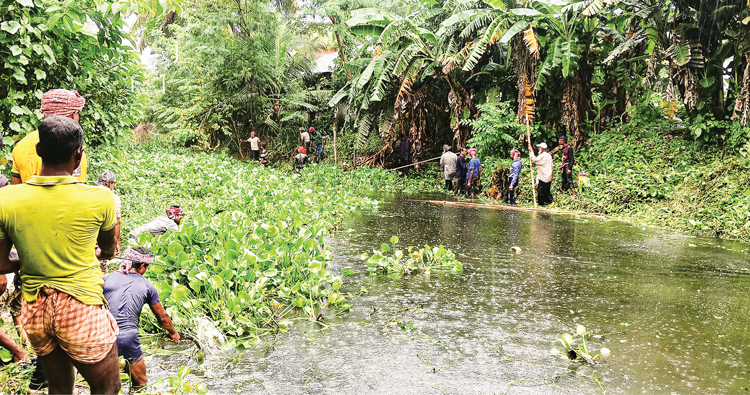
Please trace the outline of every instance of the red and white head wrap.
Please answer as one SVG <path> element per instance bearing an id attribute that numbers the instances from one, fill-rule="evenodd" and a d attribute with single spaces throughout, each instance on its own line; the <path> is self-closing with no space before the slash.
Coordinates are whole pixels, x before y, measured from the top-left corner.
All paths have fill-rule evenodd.
<path id="1" fill-rule="evenodd" d="M 301 145 L 298 149 L 298 153 L 300 153 L 307 154 L 307 150 L 303 147 Z"/>
<path id="2" fill-rule="evenodd" d="M 154 254 L 144 248 L 140 247 L 137 248 L 127 247 L 123 254 L 123 258 L 120 264 L 119 271 L 123 273 L 127 273 L 132 266 L 132 261 L 137 261 L 150 264 L 154 262 Z"/>
<path id="3" fill-rule="evenodd" d="M 312 127 L 310 127 L 309 130 L 309 132 L 315 132 L 316 130 Z"/>
<path id="4" fill-rule="evenodd" d="M 76 113 L 80 113 L 84 106 L 86 101 L 87 100 L 74 90 L 58 89 L 53 89 L 43 94 L 41 108 L 40 110 L 45 117 L 50 116 L 57 115 L 69 117 Z"/>
<path id="5" fill-rule="evenodd" d="M 173 220 L 178 216 L 182 216 L 183 214 L 183 210 L 178 206 L 172 205 L 166 212 L 168 218 Z"/>
<path id="6" fill-rule="evenodd" d="M 477 150 L 474 148 L 472 148 L 468 150 L 469 155 L 476 155 Z"/>

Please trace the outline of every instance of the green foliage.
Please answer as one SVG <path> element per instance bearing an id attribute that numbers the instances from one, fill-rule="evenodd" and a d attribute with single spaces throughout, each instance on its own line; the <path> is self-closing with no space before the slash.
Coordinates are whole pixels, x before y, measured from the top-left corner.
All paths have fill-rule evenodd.
<path id="1" fill-rule="evenodd" d="M 89 0 L 60 2 L 48 0 L 25 1 L 5 0 L 0 2 L 0 14 L 4 16 L 0 29 L 0 51 L 4 56 L 4 62 L 0 69 L 0 129 L 5 131 L 4 145 L 5 159 L 8 159 L 10 147 L 18 138 L 35 129 L 42 118 L 39 108 L 42 94 L 49 89 L 60 88 L 76 90 L 88 100 L 80 116 L 87 142 L 94 145 L 117 140 L 128 128 L 137 112 L 136 95 L 131 86 L 141 79 L 138 56 L 127 43 L 132 39 L 125 31 L 125 17 L 135 12 L 161 14 L 167 8 L 178 6 L 178 1 L 125 1 L 107 2 Z"/>
<path id="2" fill-rule="evenodd" d="M 366 261 L 370 274 L 376 275 L 381 273 L 386 274 L 410 274 L 416 271 L 421 271 L 428 274 L 432 271 L 458 274 L 463 272 L 463 265 L 456 258 L 453 252 L 441 245 L 436 247 L 424 246 L 424 248 L 408 247 L 406 251 L 396 248 L 399 241 L 398 236 L 392 236 L 389 244 L 383 243 L 379 249 L 373 249 L 373 255 L 362 254 L 362 260 Z"/>
<path id="3" fill-rule="evenodd" d="M 480 111 L 480 116 L 476 119 L 469 119 L 462 121 L 465 125 L 472 125 L 473 137 L 469 140 L 468 145 L 477 149 L 479 153 L 484 156 L 492 156 L 505 157 L 509 155 L 510 149 L 518 146 L 519 136 L 525 133 L 525 126 L 519 125 L 511 103 L 507 101 L 488 100 L 488 102 L 477 106 Z"/>
<path id="4" fill-rule="evenodd" d="M 586 328 L 582 325 L 578 324 L 574 335 L 565 332 L 557 341 L 563 346 L 563 352 L 556 348 L 551 348 L 551 354 L 560 358 L 573 360 L 590 363 L 598 360 L 602 357 L 610 354 L 610 350 L 605 347 L 601 347 L 596 355 L 594 350 L 589 350 L 589 346 L 586 341 L 587 338 L 601 338 L 601 336 L 593 336 L 587 332 Z"/>
<path id="5" fill-rule="evenodd" d="M 286 330 L 286 325 L 280 322 L 285 317 L 297 314 L 313 319 L 324 308 L 346 308 L 344 296 L 340 293 L 341 279 L 327 271 L 332 255 L 322 238 L 340 223 L 345 213 L 365 208 L 372 204 L 369 200 L 357 197 L 348 189 L 310 174 L 289 176 L 269 168 L 245 164 L 222 155 L 178 153 L 158 147 L 133 146 L 96 153 L 92 161 L 98 172 L 104 163 L 118 175 L 117 191 L 123 202 L 123 238 L 135 227 L 163 213 L 170 204 L 181 204 L 188 214 L 181 224 L 181 230 L 153 238 L 147 233 L 140 236 L 136 243 L 151 249 L 156 255 L 156 262 L 185 268 L 181 270 L 152 266 L 147 274 L 159 291 L 165 308 L 181 330 L 191 331 L 201 319 L 207 318 L 239 345 L 249 346 L 269 333 Z"/>

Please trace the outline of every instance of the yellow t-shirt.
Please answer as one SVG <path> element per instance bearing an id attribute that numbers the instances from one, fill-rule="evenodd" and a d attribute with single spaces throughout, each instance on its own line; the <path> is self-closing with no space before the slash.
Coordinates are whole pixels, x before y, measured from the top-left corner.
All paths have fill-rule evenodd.
<path id="1" fill-rule="evenodd" d="M 36 149 L 36 145 L 39 141 L 39 135 L 38 130 L 30 133 L 17 143 L 12 151 L 13 161 L 13 167 L 11 171 L 11 175 L 19 178 L 24 182 L 28 181 L 34 176 L 39 175 L 42 167 L 42 160 L 38 155 Z M 80 182 L 85 182 L 87 177 L 87 158 L 84 151 L 80 165 L 73 174 Z"/>
<path id="2" fill-rule="evenodd" d="M 99 232 L 111 230 L 116 225 L 115 201 L 112 193 L 104 188 L 79 184 L 73 176 L 57 176 L 49 177 L 35 176 L 24 184 L 10 186 L 0 189 L 0 239 L 9 239 L 17 249 L 21 264 L 20 269 L 23 295 L 28 302 L 35 301 L 40 289 L 45 286 L 68 294 L 85 304 L 96 305 L 105 303 L 102 287 L 103 283 L 99 262 L 95 255 L 95 247 Z"/>

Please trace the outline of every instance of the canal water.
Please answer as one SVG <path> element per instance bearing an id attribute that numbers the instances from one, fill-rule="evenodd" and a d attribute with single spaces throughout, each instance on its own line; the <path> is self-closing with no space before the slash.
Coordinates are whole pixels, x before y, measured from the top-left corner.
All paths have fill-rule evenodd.
<path id="1" fill-rule="evenodd" d="M 189 363 L 213 393 L 334 394 L 595 394 L 750 393 L 750 333 L 748 329 L 750 294 L 750 245 L 716 239 L 690 237 L 599 218 L 436 205 L 412 200 L 404 196 L 384 195 L 379 209 L 351 216 L 337 233 L 327 240 L 335 256 L 330 269 L 334 274 L 349 266 L 357 273 L 346 277 L 343 289 L 353 294 L 347 298 L 354 307 L 346 313 L 326 312 L 324 323 L 298 321 L 271 346 L 242 351 L 218 351 L 198 365 L 188 352 L 175 356 L 153 356 L 151 375 L 158 378 L 178 364 Z M 392 277 L 369 276 L 360 255 L 389 240 L 393 234 L 399 237 L 401 247 L 443 244 L 455 252 L 464 265 L 464 273 L 456 275 L 434 273 Z M 549 353 L 562 333 L 574 333 L 578 323 L 602 339 L 591 339 L 588 345 L 594 351 L 606 346 L 612 352 L 593 366 L 556 358 Z M 420 195 L 419 199 L 444 197 Z M 520 246 L 520 254 L 510 250 Z"/>

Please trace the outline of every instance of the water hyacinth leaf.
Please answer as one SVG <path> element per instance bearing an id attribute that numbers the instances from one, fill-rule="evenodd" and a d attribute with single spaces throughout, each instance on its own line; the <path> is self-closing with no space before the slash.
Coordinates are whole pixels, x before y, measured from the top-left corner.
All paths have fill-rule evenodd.
<path id="1" fill-rule="evenodd" d="M 268 277 L 274 277 L 277 275 L 278 271 L 275 269 L 269 269 L 263 272 L 264 277 L 265 276 Z"/>
<path id="2" fill-rule="evenodd" d="M 565 333 L 564 333 L 558 340 L 564 348 L 568 349 L 572 349 L 571 345 L 570 345 L 573 339 L 571 334 Z"/>
<path id="3" fill-rule="evenodd" d="M 577 334 L 582 336 L 583 335 L 586 333 L 586 329 L 583 325 L 579 324 L 577 324 L 576 328 L 576 332 Z"/>
<path id="4" fill-rule="evenodd" d="M 382 253 L 386 253 L 390 251 L 390 247 L 387 244 L 383 243 L 380 248 L 380 250 Z"/>
<path id="5" fill-rule="evenodd" d="M 398 244 L 399 240 L 399 238 L 398 237 L 394 235 L 390 239 L 391 244 L 395 245 Z"/>
<path id="6" fill-rule="evenodd" d="M 221 288 L 224 284 L 224 282 L 223 278 L 217 275 L 213 275 L 210 279 L 210 282 L 214 290 Z"/>

